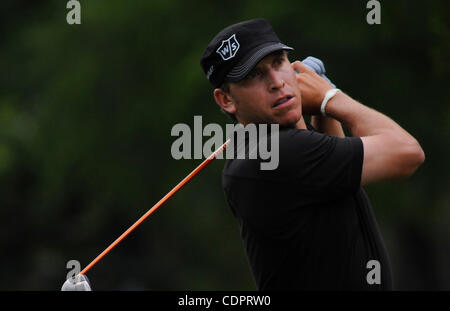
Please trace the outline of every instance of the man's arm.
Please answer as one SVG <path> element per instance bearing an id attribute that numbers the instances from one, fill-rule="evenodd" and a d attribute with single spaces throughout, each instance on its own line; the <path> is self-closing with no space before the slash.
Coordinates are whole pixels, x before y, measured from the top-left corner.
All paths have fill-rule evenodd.
<path id="1" fill-rule="evenodd" d="M 341 138 L 345 137 L 345 134 L 342 128 L 342 126 L 340 122 L 332 118 L 328 117 L 324 117 L 321 115 L 313 115 L 315 116 L 311 116 L 311 123 L 312 125 L 318 132 L 325 133 L 331 136 L 341 137 Z"/>
<path id="2" fill-rule="evenodd" d="M 354 100 L 345 93 L 340 92 L 328 102 L 325 112 L 340 121 L 350 130 L 353 136 L 361 137 L 364 147 L 364 157 L 361 183 L 362 185 L 375 182 L 397 178 L 408 177 L 424 162 L 425 158 L 424 152 L 416 139 L 391 119 L 377 111 L 361 104 Z"/>
<path id="3" fill-rule="evenodd" d="M 425 158 L 424 152 L 416 139 L 390 118 L 373 109 L 359 103 L 343 92 L 339 92 L 328 102 L 325 113 L 340 122 L 351 132 L 352 136 L 360 137 L 363 143 L 364 153 L 361 182 L 362 185 L 385 180 L 408 177 L 424 162 Z M 320 106 L 326 92 L 332 88 L 329 83 L 298 61 L 293 64 L 295 70 L 299 71 L 298 79 L 302 92 L 302 99 L 307 105 L 312 115 L 320 115 Z"/>

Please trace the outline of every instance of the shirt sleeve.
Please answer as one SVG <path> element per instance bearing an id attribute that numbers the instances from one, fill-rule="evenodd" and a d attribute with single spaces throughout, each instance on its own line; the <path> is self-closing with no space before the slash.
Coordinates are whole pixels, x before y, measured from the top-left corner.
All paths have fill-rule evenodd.
<path id="1" fill-rule="evenodd" d="M 349 137 L 341 138 L 309 130 L 290 130 L 288 131 L 280 131 L 280 154 L 279 173 L 289 179 L 295 184 L 299 186 L 299 190 L 307 195 L 320 195 L 332 198 L 351 193 L 357 191 L 360 187 L 363 159 L 363 147 L 362 140 L 358 137 Z"/>

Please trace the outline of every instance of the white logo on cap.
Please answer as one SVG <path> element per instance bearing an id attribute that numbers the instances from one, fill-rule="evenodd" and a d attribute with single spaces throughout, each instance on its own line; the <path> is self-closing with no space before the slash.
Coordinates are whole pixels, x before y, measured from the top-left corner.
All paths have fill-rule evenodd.
<path id="1" fill-rule="evenodd" d="M 213 73 L 214 69 L 214 65 L 212 65 L 209 69 L 206 75 L 206 78 L 209 80 L 212 73 Z"/>
<path id="2" fill-rule="evenodd" d="M 237 41 L 235 33 L 231 36 L 227 40 L 223 40 L 221 45 L 216 51 L 222 58 L 225 61 L 230 59 L 234 57 L 236 54 L 240 46 L 239 42 Z"/>

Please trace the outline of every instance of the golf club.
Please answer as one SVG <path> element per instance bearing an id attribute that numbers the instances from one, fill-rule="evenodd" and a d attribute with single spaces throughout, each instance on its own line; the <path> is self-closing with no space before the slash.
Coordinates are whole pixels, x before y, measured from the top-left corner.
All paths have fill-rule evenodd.
<path id="1" fill-rule="evenodd" d="M 89 284 L 83 276 L 106 255 L 123 240 L 143 222 L 170 198 L 195 176 L 209 164 L 227 147 L 231 140 L 230 138 L 221 146 L 199 165 L 167 194 L 141 217 L 93 260 L 86 266 L 74 280 L 67 279 L 62 288 L 63 291 L 78 290 L 84 290 L 88 291 L 92 289 Z M 304 60 L 302 62 L 307 66 L 326 79 L 331 83 L 325 75 L 325 69 L 321 60 L 310 56 Z M 86 285 L 79 285 L 80 282 Z M 78 282 L 75 280 L 81 280 Z"/>
<path id="2" fill-rule="evenodd" d="M 221 146 L 199 165 L 188 175 L 158 202 L 131 226 L 91 262 L 80 272 L 80 275 L 84 275 L 107 254 L 124 239 L 144 221 L 177 192 L 187 183 L 202 170 L 209 164 L 227 147 L 231 140 L 229 139 Z M 84 290 L 89 291 L 91 286 L 78 286 L 76 280 L 81 280 L 81 282 L 85 282 L 85 278 L 78 276 L 74 281 L 67 279 L 62 288 L 63 291 L 78 290 Z"/>

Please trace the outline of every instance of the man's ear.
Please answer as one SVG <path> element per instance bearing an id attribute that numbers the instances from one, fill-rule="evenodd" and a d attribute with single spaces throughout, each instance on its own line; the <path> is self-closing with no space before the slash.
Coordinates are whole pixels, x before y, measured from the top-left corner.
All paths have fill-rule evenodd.
<path id="1" fill-rule="evenodd" d="M 226 112 L 230 114 L 235 114 L 236 112 L 236 106 L 230 94 L 219 88 L 214 89 L 214 97 L 217 104 Z"/>

